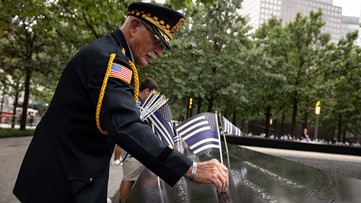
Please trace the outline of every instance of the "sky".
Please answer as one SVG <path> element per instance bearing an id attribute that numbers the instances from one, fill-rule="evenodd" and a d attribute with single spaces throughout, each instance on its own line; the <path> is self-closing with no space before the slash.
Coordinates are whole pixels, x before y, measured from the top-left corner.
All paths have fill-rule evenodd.
<path id="1" fill-rule="evenodd" d="M 337 6 L 342 7 L 342 15 L 347 16 L 360 17 L 361 15 L 361 0 L 333 0 L 333 5 Z M 156 0 L 156 1 L 161 3 L 165 1 L 163 0 Z"/>
<path id="2" fill-rule="evenodd" d="M 361 0 L 333 0 L 333 5 L 342 7 L 342 15 L 347 16 L 349 16 L 360 17 L 361 13 Z"/>

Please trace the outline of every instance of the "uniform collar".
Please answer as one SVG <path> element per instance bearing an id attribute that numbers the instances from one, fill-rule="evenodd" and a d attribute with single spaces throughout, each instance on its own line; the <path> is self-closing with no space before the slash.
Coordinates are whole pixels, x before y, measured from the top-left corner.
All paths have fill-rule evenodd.
<path id="1" fill-rule="evenodd" d="M 128 43 L 125 38 L 121 30 L 119 29 L 115 31 L 110 34 L 114 37 L 118 45 L 118 51 L 120 48 L 120 53 L 122 53 L 124 55 L 134 63 L 134 58 L 131 50 Z M 119 54 L 118 52 L 117 54 Z"/>

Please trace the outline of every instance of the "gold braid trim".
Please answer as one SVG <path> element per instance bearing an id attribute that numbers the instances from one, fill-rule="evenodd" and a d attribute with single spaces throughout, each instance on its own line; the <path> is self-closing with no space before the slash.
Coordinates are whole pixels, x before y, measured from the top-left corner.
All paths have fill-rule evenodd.
<path id="1" fill-rule="evenodd" d="M 107 68 L 100 92 L 96 109 L 96 124 L 98 129 L 102 134 L 107 135 L 108 135 L 108 132 L 102 129 L 100 123 L 100 113 L 102 105 L 102 103 L 104 96 L 107 84 L 111 70 L 113 61 L 115 59 L 116 53 L 115 55 L 114 53 L 110 55 L 110 59 L 109 59 Z"/>
<path id="2" fill-rule="evenodd" d="M 133 77 L 134 81 L 133 83 L 134 87 L 134 98 L 135 102 L 138 102 L 139 90 L 139 82 L 138 73 L 136 68 L 134 64 L 129 60 L 130 67 L 131 67 L 134 74 L 134 79 Z"/>
<path id="3" fill-rule="evenodd" d="M 116 56 L 116 54 L 112 53 L 114 54 L 111 54 L 109 59 L 107 68 L 103 81 L 98 100 L 96 108 L 96 124 L 98 129 L 102 134 L 106 135 L 110 134 L 109 133 L 101 128 L 100 121 L 100 113 L 105 92 L 112 66 L 114 60 Z M 137 70 L 134 64 L 129 60 L 129 63 L 131 67 L 134 74 L 134 96 L 135 102 L 138 102 L 139 88 L 139 80 Z"/>

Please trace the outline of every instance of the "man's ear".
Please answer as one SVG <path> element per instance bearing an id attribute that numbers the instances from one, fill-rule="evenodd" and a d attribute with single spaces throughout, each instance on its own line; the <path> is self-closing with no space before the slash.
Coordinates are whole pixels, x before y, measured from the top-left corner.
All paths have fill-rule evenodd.
<path id="1" fill-rule="evenodd" d="M 131 20 L 130 25 L 130 32 L 132 36 L 137 32 L 139 31 L 140 26 L 141 22 L 137 19 L 135 18 Z"/>

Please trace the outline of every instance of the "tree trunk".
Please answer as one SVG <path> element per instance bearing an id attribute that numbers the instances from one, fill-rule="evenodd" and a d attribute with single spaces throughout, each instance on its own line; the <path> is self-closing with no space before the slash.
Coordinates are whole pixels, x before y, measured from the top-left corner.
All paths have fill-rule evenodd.
<path id="1" fill-rule="evenodd" d="M 180 113 L 178 119 L 178 120 L 182 122 L 187 118 L 188 114 L 188 107 L 189 106 L 185 106 L 186 116 L 185 118 L 183 112 L 184 114 L 184 106 L 185 105 L 181 105 Z M 182 101 L 182 104 L 183 104 L 184 101 Z M 185 102 L 186 104 L 187 105 L 187 101 Z"/>
<path id="2" fill-rule="evenodd" d="M 297 110 L 298 104 L 297 93 L 295 92 L 294 96 L 293 105 L 292 120 L 291 126 L 290 133 L 292 137 L 295 136 L 294 133 L 294 129 L 296 122 Z"/>
<path id="3" fill-rule="evenodd" d="M 201 113 L 202 101 L 202 99 L 199 95 L 197 105 L 197 114 Z"/>
<path id="4" fill-rule="evenodd" d="M 236 123 L 236 111 L 233 111 L 233 116 L 232 120 L 233 124 L 237 126 Z"/>
<path id="5" fill-rule="evenodd" d="M 284 128 L 285 113 L 284 109 L 282 112 L 281 120 L 280 135 L 281 136 L 285 135 L 284 134 L 283 130 Z"/>
<path id="6" fill-rule="evenodd" d="M 25 80 L 25 85 L 24 83 L 25 88 L 24 95 L 24 99 L 22 107 L 22 112 L 20 124 L 20 130 L 24 130 L 26 129 L 27 113 L 29 101 L 30 89 L 30 82 L 32 74 L 32 72 L 31 67 L 27 67 L 27 70 Z"/>
<path id="7" fill-rule="evenodd" d="M 341 135 L 342 121 L 342 116 L 339 112 L 338 125 L 338 132 L 337 141 L 340 142 L 341 140 Z"/>
<path id="8" fill-rule="evenodd" d="M 266 109 L 265 116 L 266 116 L 265 131 L 265 137 L 268 137 L 269 135 L 268 136 L 269 122 L 271 114 L 270 112 L 271 108 L 272 107 L 267 106 Z"/>
<path id="9" fill-rule="evenodd" d="M 343 132 L 343 138 L 342 142 L 345 143 L 346 143 L 346 135 L 347 129 L 344 129 Z"/>
<path id="10" fill-rule="evenodd" d="M 212 112 L 214 99 L 212 98 L 214 97 L 210 97 L 208 100 L 208 107 L 207 111 L 210 112 Z"/>
<path id="11" fill-rule="evenodd" d="M 306 128 L 308 128 L 308 112 L 305 112 L 304 115 L 303 125 L 303 129 Z"/>
<path id="12" fill-rule="evenodd" d="M 11 123 L 11 128 L 13 129 L 15 128 L 16 120 L 16 109 L 18 106 L 19 95 L 19 91 L 17 90 L 15 95 L 14 104 L 13 111 L 13 115 Z"/>
<path id="13" fill-rule="evenodd" d="M 243 135 L 246 131 L 245 128 L 246 130 L 245 124 L 245 120 L 243 119 L 241 119 L 241 124 L 240 129 L 242 132 Z"/>
<path id="14" fill-rule="evenodd" d="M 2 95 L 0 107 L 0 125 L 2 122 L 2 116 L 3 108 L 5 97 L 5 92 L 6 91 L 2 90 Z"/>

